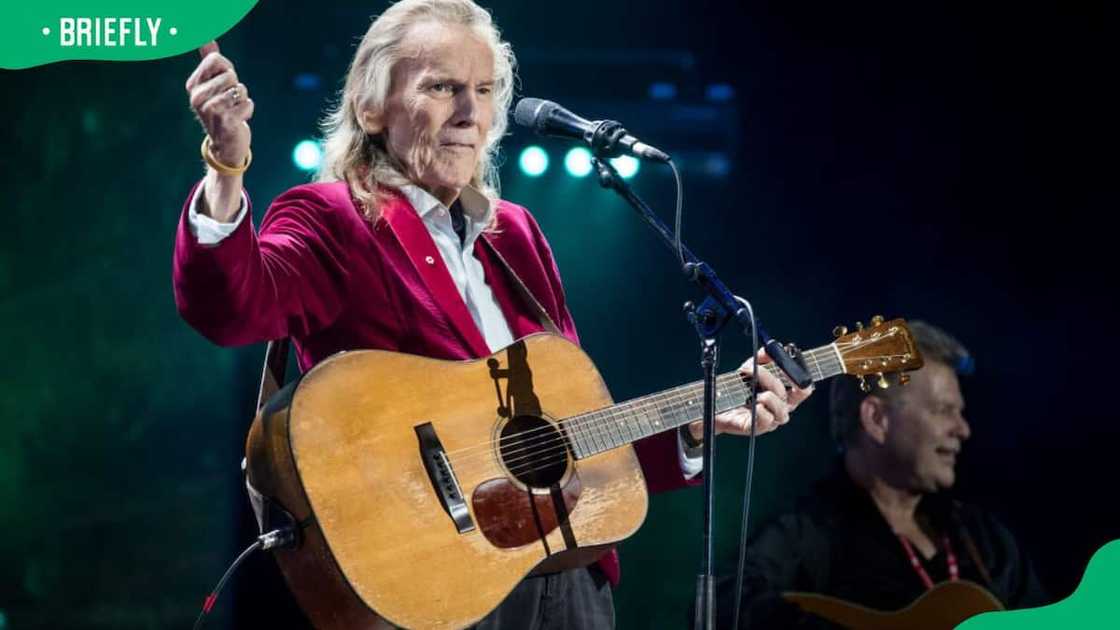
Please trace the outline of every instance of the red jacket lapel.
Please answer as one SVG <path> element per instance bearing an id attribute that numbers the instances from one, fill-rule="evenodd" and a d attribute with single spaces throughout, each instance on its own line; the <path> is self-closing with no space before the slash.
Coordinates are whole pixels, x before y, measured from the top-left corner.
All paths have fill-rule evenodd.
<path id="1" fill-rule="evenodd" d="M 415 269 L 455 330 L 476 356 L 482 357 L 490 354 L 490 349 L 470 314 L 435 244 L 421 218 L 403 196 L 397 196 L 381 208 L 381 215 L 390 227 L 406 253 Z"/>

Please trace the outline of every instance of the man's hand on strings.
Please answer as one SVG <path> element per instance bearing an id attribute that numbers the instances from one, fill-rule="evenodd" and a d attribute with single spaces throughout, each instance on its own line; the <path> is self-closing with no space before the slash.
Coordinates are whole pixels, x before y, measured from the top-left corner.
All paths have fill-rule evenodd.
<path id="1" fill-rule="evenodd" d="M 757 397 L 757 413 L 756 436 L 770 432 L 787 423 L 793 410 L 810 396 L 815 388 L 811 385 L 805 389 L 794 387 L 787 390 L 779 378 L 760 366 L 772 363 L 770 358 L 763 348 L 758 355 L 759 366 L 757 391 L 761 391 Z M 741 435 L 750 435 L 752 419 L 749 402 L 746 405 L 717 414 L 715 418 L 715 429 L 717 434 L 722 433 Z M 703 436 L 703 426 L 699 420 L 690 424 L 688 429 L 696 440 L 701 440 Z M 745 378 L 751 379 L 754 359 L 749 359 L 740 366 L 739 371 Z"/>

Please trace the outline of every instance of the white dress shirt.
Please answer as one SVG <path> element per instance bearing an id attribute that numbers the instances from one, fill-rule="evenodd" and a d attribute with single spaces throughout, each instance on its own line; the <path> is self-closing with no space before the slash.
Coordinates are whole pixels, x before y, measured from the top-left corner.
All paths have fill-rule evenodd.
<path id="1" fill-rule="evenodd" d="M 422 219 L 473 319 L 491 351 L 495 352 L 512 344 L 514 340 L 507 321 L 486 281 L 482 264 L 474 255 L 474 244 L 493 216 L 492 204 L 485 196 L 470 188 L 463 188 L 459 198 L 465 221 L 465 238 L 462 242 L 454 229 L 449 208 L 425 190 L 415 185 L 407 185 L 400 189 Z"/>

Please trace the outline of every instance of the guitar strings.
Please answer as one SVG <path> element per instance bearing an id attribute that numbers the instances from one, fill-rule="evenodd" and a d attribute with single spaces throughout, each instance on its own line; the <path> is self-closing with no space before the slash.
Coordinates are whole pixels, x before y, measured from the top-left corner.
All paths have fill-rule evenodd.
<path id="1" fill-rule="evenodd" d="M 533 448 L 522 449 L 520 457 L 507 457 L 502 459 L 507 469 L 514 475 L 522 474 L 555 464 L 567 458 L 568 442 L 559 434 L 554 434 L 551 440 L 538 440 L 539 444 Z M 622 434 L 622 429 L 611 430 L 609 421 L 588 427 L 593 435 L 601 440 L 602 445 L 595 447 L 595 450 L 584 455 L 588 456 L 604 452 L 635 441 L 628 436 Z M 683 426 L 692 420 L 686 420 L 677 426 Z"/>
<path id="2" fill-rule="evenodd" d="M 580 414 L 558 422 L 570 428 L 577 438 L 591 438 L 593 449 L 600 450 L 594 441 L 597 437 L 601 442 L 605 433 L 597 428 L 595 416 L 604 413 L 615 415 L 623 413 L 633 416 L 635 412 L 659 418 L 658 411 L 665 407 L 674 412 L 681 410 L 680 404 L 702 397 L 702 382 L 696 382 L 670 389 L 663 393 L 636 399 L 606 408 Z M 470 457 L 461 454 L 470 451 L 480 451 L 478 455 L 489 455 L 496 444 L 500 448 L 504 440 L 523 439 L 529 435 L 555 431 L 555 426 L 549 425 L 518 434 L 446 452 L 449 457 L 455 456 L 462 462 Z M 805 352 L 808 362 L 815 364 L 819 380 L 824 377 L 823 364 L 834 370 L 840 367 L 837 357 L 830 347 L 825 347 Z M 736 370 L 717 377 L 717 386 L 724 388 L 746 382 L 744 376 Z M 787 386 L 792 386 L 791 382 L 777 366 L 771 363 L 760 366 Z M 647 436 L 639 435 L 634 439 L 640 439 Z M 601 418 L 608 421 L 614 418 Z M 627 425 L 627 431 L 633 432 Z"/>
<path id="3" fill-rule="evenodd" d="M 630 416 L 650 414 L 652 403 L 663 402 L 655 412 L 668 411 L 674 415 L 696 403 L 697 394 L 695 386 L 683 386 L 675 391 L 673 396 L 662 396 L 658 399 L 633 401 L 605 410 L 599 410 L 573 417 L 561 422 L 569 438 L 583 442 L 582 446 L 590 446 L 590 452 L 577 454 L 583 457 L 606 451 L 644 437 L 642 429 L 619 414 L 623 412 Z M 520 439 L 521 443 L 512 451 L 507 451 L 502 458 L 508 467 L 516 468 L 522 460 L 531 457 L 538 457 L 547 452 L 542 450 L 546 445 L 567 450 L 569 441 L 552 425 L 502 438 L 508 440 Z M 720 377 L 725 382 L 716 399 L 728 394 L 733 397 L 737 395 L 746 402 L 748 386 L 746 381 L 737 371 Z M 470 456 L 455 457 L 458 467 L 464 467 L 467 462 L 477 458 Z M 681 421 L 674 418 L 665 430 L 687 424 L 692 418 Z M 550 431 L 544 439 L 528 439 L 541 431 Z M 819 361 L 814 361 L 817 365 L 818 373 L 817 380 L 824 378 Z M 492 456 L 494 451 L 491 447 L 479 455 Z M 656 414 L 654 424 L 660 427 L 660 414 Z M 737 401 L 723 410 L 740 406 Z M 662 432 L 660 428 L 654 433 Z"/>
<path id="4" fill-rule="evenodd" d="M 608 408 L 614 410 L 601 417 L 597 417 L 606 410 L 600 410 L 575 416 L 558 422 L 568 428 L 573 438 L 584 440 L 590 439 L 593 452 L 587 455 L 605 451 L 635 440 L 630 422 L 617 420 L 618 413 L 628 406 L 627 412 L 646 413 L 656 402 L 666 402 L 658 411 L 667 407 L 672 411 L 676 412 L 694 403 L 695 383 L 675 388 L 655 398 L 639 399 Z M 540 447 L 551 441 L 565 445 L 564 435 L 554 426 L 550 425 L 448 452 L 449 459 L 453 454 L 458 462 L 465 462 L 478 456 L 491 454 L 495 445 L 499 446 L 506 441 L 519 440 L 521 449 L 506 453 L 506 462 L 523 460 L 511 456 L 528 451 L 539 451 Z M 822 359 L 816 355 L 831 349 L 830 345 L 822 348 L 803 353 L 807 365 L 814 362 L 820 374 Z M 722 378 L 724 387 L 738 383 L 744 385 L 742 375 L 736 371 L 717 377 L 717 383 Z M 840 342 L 850 351 L 879 342 L 883 337 L 850 342 Z M 771 363 L 761 366 L 788 386 L 790 382 L 786 376 Z M 530 440 L 531 436 L 547 432 L 544 440 Z M 461 455 L 466 452 L 478 449 L 486 449 L 474 455 Z M 835 363 L 836 358 L 831 352 L 825 359 Z M 621 444 L 612 444 L 616 436 L 621 439 Z M 689 400 L 680 400 L 685 395 Z M 886 337 L 894 336 L 890 332 Z"/>
<path id="5" fill-rule="evenodd" d="M 652 414 L 664 410 L 675 414 L 693 405 L 697 397 L 689 384 L 658 395 L 656 399 L 639 398 L 613 406 L 580 414 L 558 421 L 559 425 L 575 440 L 580 440 L 595 450 L 614 441 L 616 436 L 627 441 L 644 438 L 640 427 L 635 431 L 632 423 L 625 420 L 620 421 L 631 435 L 629 440 L 620 430 L 612 431 L 611 426 L 620 424 L 619 417 L 641 415 L 650 415 L 660 420 L 660 413 Z M 480 455 L 490 455 L 496 446 L 500 448 L 510 442 L 518 441 L 519 450 L 507 453 L 507 456 L 534 449 L 542 441 L 530 439 L 547 432 L 547 438 L 553 438 L 560 430 L 554 424 L 547 425 L 478 445 L 446 452 L 449 458 L 453 458 L 462 463 Z M 728 389 L 745 391 L 747 387 L 739 374 L 734 372 L 720 376 L 721 398 Z M 463 456 L 466 451 L 476 451 L 480 448 L 485 449 L 481 452 Z"/>
<path id="6" fill-rule="evenodd" d="M 548 444 L 548 448 L 521 449 L 536 451 L 528 455 L 516 458 L 508 458 L 502 459 L 506 469 L 511 475 L 516 476 L 538 471 L 566 461 L 568 457 L 568 444 L 561 434 L 552 434 L 551 439 L 539 440 L 538 445 Z M 601 422 L 596 425 L 593 421 L 588 427 L 593 437 L 605 438 L 606 447 L 594 446 L 595 450 L 585 456 L 601 453 L 633 441 L 621 434 L 621 430 L 617 429 L 612 432 L 610 428 L 611 422 Z M 740 392 L 745 395 L 748 386 L 739 379 Z M 614 446 L 609 443 L 614 441 L 616 435 L 621 438 L 621 442 Z M 687 420 L 676 426 L 682 426 L 690 421 Z M 736 404 L 731 407 L 740 405 Z"/>
<path id="7" fill-rule="evenodd" d="M 643 407 L 642 412 L 652 410 L 651 406 L 663 400 L 670 406 L 680 401 L 682 397 L 695 398 L 702 396 L 701 392 L 692 393 L 696 390 L 702 390 L 702 382 L 698 381 L 672 388 L 661 393 L 635 399 L 605 408 L 584 413 L 559 421 L 563 423 L 574 421 L 578 422 L 585 417 L 611 409 L 616 409 L 628 406 L 635 410 L 639 407 Z M 717 376 L 717 385 L 724 387 L 745 379 L 737 370 Z M 487 452 L 495 445 L 494 439 L 490 441 L 453 450 L 447 452 L 448 457 L 470 451 L 486 448 Z M 791 383 L 781 370 L 772 364 L 759 366 L 778 378 L 788 387 Z M 497 440 L 498 445 L 504 440 L 539 432 L 554 430 L 554 426 L 550 425 Z M 831 360 L 835 361 L 835 357 L 831 356 Z"/>
<path id="8" fill-rule="evenodd" d="M 513 458 L 507 457 L 503 460 L 509 473 L 515 476 L 538 471 L 560 463 L 567 460 L 568 445 L 562 434 L 558 431 L 551 435 L 551 440 L 538 440 L 536 445 L 521 449 L 520 453 L 530 449 L 535 452 L 525 456 Z M 594 416 L 601 412 L 592 412 L 588 427 L 593 437 L 606 438 L 607 448 L 589 453 L 584 456 L 601 453 L 616 447 L 609 444 L 618 436 L 621 440 L 618 446 L 634 441 L 622 433 L 621 423 L 611 422 L 612 418 L 606 417 L 599 419 L 605 421 L 595 424 Z M 742 391 L 748 388 L 745 379 L 737 378 L 726 385 L 739 384 Z M 879 340 L 872 340 L 862 343 L 852 343 L 858 348 Z M 900 358 L 906 355 L 884 355 L 879 358 Z M 741 376 L 737 373 L 730 373 L 720 377 Z M 620 425 L 615 427 L 612 436 L 611 425 Z M 690 421 L 686 421 L 676 426 L 682 426 Z M 549 448 L 539 448 L 546 444 Z M 774 371 L 768 363 L 767 367 Z M 581 418 L 577 416 L 570 420 Z"/>
<path id="9" fill-rule="evenodd" d="M 654 396 L 636 399 L 607 408 L 581 414 L 559 421 L 573 438 L 588 442 L 592 452 L 583 455 L 591 455 L 646 437 L 639 426 L 635 432 L 634 423 L 619 419 L 620 414 L 635 415 L 652 415 L 655 419 L 654 424 L 660 427 L 660 410 L 668 411 L 674 414 L 692 405 L 702 394 L 696 391 L 702 383 L 692 383 L 675 388 Z M 533 449 L 551 440 L 564 441 L 563 435 L 556 437 L 557 428 L 550 424 L 546 426 L 472 446 L 449 451 L 448 456 L 454 456 L 458 462 L 465 462 L 480 456 L 491 456 L 496 444 L 499 448 L 506 441 L 519 440 L 521 449 L 506 456 Z M 716 384 L 725 390 L 718 393 L 720 398 L 730 387 L 734 395 L 736 388 L 745 400 L 747 383 L 743 375 L 736 371 L 719 376 Z M 767 364 L 760 367 L 790 384 L 777 367 L 772 364 Z M 817 368 L 818 380 L 825 377 L 821 359 L 811 355 L 811 360 Z M 534 441 L 527 438 L 548 431 L 545 441 Z M 829 351 L 823 363 L 836 364 L 836 356 Z M 691 420 L 687 420 L 673 426 L 681 426 Z M 470 455 L 462 455 L 469 451 L 479 451 Z M 838 369 L 839 365 L 830 365 L 833 370 Z M 668 430 L 671 426 L 655 431 Z M 621 443 L 616 443 L 616 437 L 620 439 Z"/>
<path id="10" fill-rule="evenodd" d="M 619 423 L 608 416 L 596 417 L 602 413 L 597 411 L 570 418 L 560 422 L 568 429 L 567 433 L 575 439 L 590 443 L 591 450 L 587 456 L 615 448 L 646 436 L 634 436 L 628 428 L 630 436 L 624 435 L 621 429 L 614 425 Z M 542 440 L 536 436 L 514 445 L 518 449 L 506 453 L 504 457 L 499 456 L 512 471 L 520 462 L 547 454 L 552 450 L 568 450 L 569 441 L 561 431 L 550 425 L 547 429 L 553 429 Z M 477 454 L 464 457 L 453 457 L 453 464 L 458 469 L 471 469 L 470 464 L 477 460 Z M 671 404 L 678 411 L 690 407 L 686 400 L 681 399 Z M 527 432 L 503 439 L 510 440 L 524 436 L 530 432 Z M 740 384 L 739 391 L 745 395 L 747 388 L 746 384 Z M 487 449 L 482 455 L 493 456 L 493 449 Z M 581 422 L 579 427 L 574 426 L 573 421 Z M 687 424 L 688 419 L 680 424 Z"/>
<path id="11" fill-rule="evenodd" d="M 648 411 L 654 408 L 670 407 L 684 403 L 689 399 L 697 397 L 691 391 L 697 387 L 696 383 L 685 384 L 651 396 L 638 398 L 611 406 L 578 414 L 558 421 L 558 423 L 571 427 L 577 431 L 586 428 L 588 418 L 594 414 L 609 413 L 617 413 L 625 408 L 626 413 L 637 411 Z M 551 424 L 541 427 L 502 438 L 445 452 L 449 457 L 456 456 L 462 459 L 461 454 L 483 448 L 489 451 L 492 447 L 514 439 L 522 439 L 526 436 L 544 432 L 554 431 L 556 427 Z M 738 373 L 733 372 L 720 375 L 717 379 L 718 384 L 725 387 L 742 380 Z"/>
<path id="12" fill-rule="evenodd" d="M 610 418 L 603 418 L 600 423 L 589 427 L 594 433 L 594 437 L 600 438 L 608 448 L 596 449 L 596 453 L 603 452 L 634 441 L 640 439 L 625 433 L 631 433 L 629 428 L 624 429 L 621 425 L 626 422 L 612 422 Z M 567 441 L 558 430 L 549 439 L 539 440 L 531 446 L 507 453 L 502 459 L 508 468 L 512 469 L 516 463 L 539 456 L 547 454 L 546 446 L 551 448 L 558 445 L 567 451 Z M 589 435 L 578 435 L 577 439 L 586 439 Z M 691 422 L 691 420 L 684 420 L 678 427 Z M 740 388 L 745 397 L 747 387 Z M 741 403 L 735 403 L 731 408 L 738 407 Z M 611 426 L 618 424 L 612 432 Z M 732 392 L 729 397 L 734 397 L 736 393 Z M 686 404 L 683 408 L 687 408 L 692 405 Z"/>
<path id="13" fill-rule="evenodd" d="M 509 461 L 504 462 L 508 471 L 515 476 L 538 471 L 560 463 L 566 461 L 568 449 L 562 438 L 553 440 L 553 444 L 548 448 L 518 459 L 518 464 L 514 465 Z M 595 452 L 594 454 L 602 453 L 617 447 L 610 447 Z M 628 442 L 623 441 L 619 446 Z"/>
<path id="14" fill-rule="evenodd" d="M 530 441 L 530 445 L 516 452 L 533 451 L 526 455 L 515 457 L 508 455 L 501 459 L 510 473 L 516 475 L 543 469 L 566 460 L 569 443 L 558 431 L 549 435 L 547 439 Z M 609 416 L 597 418 L 603 412 L 593 412 L 586 417 L 585 432 L 576 436 L 580 439 L 591 439 L 592 452 L 581 455 L 585 457 L 604 452 L 634 441 L 635 437 L 625 423 L 621 423 Z M 745 400 L 749 387 L 736 372 L 725 376 L 735 377 L 724 390 L 731 398 L 738 394 Z M 463 458 L 457 458 L 454 464 L 457 468 L 469 470 L 473 467 L 463 465 Z M 685 401 L 683 408 L 679 399 L 675 406 L 686 409 L 693 402 Z M 673 426 L 682 426 L 692 420 L 670 422 Z M 726 409 L 737 407 L 741 405 L 737 402 Z"/>
<path id="15" fill-rule="evenodd" d="M 528 446 L 506 454 L 504 462 L 508 471 L 512 474 L 517 475 L 543 469 L 566 460 L 569 443 L 559 431 L 553 431 L 547 440 L 525 440 Z M 566 424 L 571 424 L 578 420 L 586 419 L 585 425 L 586 433 L 575 436 L 582 439 L 591 438 L 594 451 L 583 455 L 587 456 L 603 452 L 634 441 L 631 430 L 625 421 L 619 422 L 610 414 L 601 418 L 596 418 L 604 412 L 598 411 L 571 418 Z M 740 377 L 724 379 L 732 381 L 726 385 L 738 385 L 741 393 L 745 394 L 747 384 L 738 373 L 731 373 L 720 377 Z M 535 452 L 519 457 L 510 457 L 516 453 L 522 453 L 526 451 Z M 505 439 L 524 438 L 526 432 Z M 686 420 L 675 426 L 682 426 L 690 421 Z M 617 436 L 621 440 L 616 444 L 612 444 Z M 594 443 L 596 437 L 600 440 L 599 446 Z M 458 462 L 464 462 L 463 458 L 459 458 Z M 606 444 L 606 448 L 602 448 L 602 444 Z M 819 370 L 820 363 L 816 362 Z"/>
<path id="16" fill-rule="evenodd" d="M 635 436 L 633 424 L 625 419 L 618 421 L 619 413 L 634 415 L 634 410 L 643 415 L 650 411 L 651 404 L 661 401 L 665 402 L 666 409 L 675 413 L 694 404 L 697 398 L 696 383 L 671 390 L 672 395 L 643 400 L 639 399 L 614 407 L 611 411 L 600 410 L 562 420 L 560 424 L 569 429 L 571 437 L 590 442 L 592 453 L 580 454 L 586 456 L 646 437 L 639 427 Z M 529 436 L 549 431 L 549 437 L 556 440 L 556 427 L 549 425 L 511 436 L 501 438 L 498 444 L 520 438 L 522 449 L 506 453 L 507 458 L 525 451 L 532 451 L 543 443 L 530 441 Z M 738 393 L 745 399 L 746 384 L 738 371 L 720 375 L 724 388 L 739 389 Z M 812 363 L 818 373 L 817 381 L 823 378 L 822 361 L 814 354 L 806 353 L 806 363 Z M 783 376 L 771 363 L 762 366 L 776 376 Z M 491 455 L 494 440 L 482 446 L 486 448 L 485 455 Z M 833 353 L 829 353 L 827 360 L 832 363 L 837 360 Z M 451 453 L 460 454 L 476 447 L 468 447 Z M 456 460 L 464 463 L 469 457 L 459 455 Z M 691 420 L 683 420 L 679 424 L 671 423 L 678 427 Z M 620 440 L 620 444 L 614 444 L 616 435 Z M 689 398 L 682 400 L 682 396 Z"/>

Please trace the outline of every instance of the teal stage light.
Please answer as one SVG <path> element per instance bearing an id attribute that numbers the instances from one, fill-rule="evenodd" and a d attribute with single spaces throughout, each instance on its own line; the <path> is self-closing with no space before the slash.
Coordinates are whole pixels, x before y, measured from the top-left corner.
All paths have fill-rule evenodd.
<path id="1" fill-rule="evenodd" d="M 593 168 L 591 161 L 592 155 L 588 149 L 580 147 L 576 147 L 569 150 L 565 156 L 564 163 L 567 173 L 574 177 L 581 178 L 590 174 Z"/>
<path id="2" fill-rule="evenodd" d="M 322 163 L 323 153 L 321 146 L 318 142 L 311 140 L 303 140 L 296 145 L 292 153 L 292 157 L 293 161 L 298 168 L 307 171 L 313 171 L 318 169 Z"/>
<path id="3" fill-rule="evenodd" d="M 616 169 L 621 177 L 625 179 L 629 179 L 633 177 L 638 173 L 640 165 L 639 161 L 633 157 L 624 155 L 610 160 L 611 165 Z"/>
<path id="4" fill-rule="evenodd" d="M 540 146 L 532 145 L 523 149 L 519 158 L 519 165 L 522 172 L 531 177 L 537 177 L 543 174 L 547 171 L 549 164 L 549 156 Z"/>

